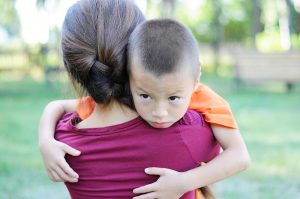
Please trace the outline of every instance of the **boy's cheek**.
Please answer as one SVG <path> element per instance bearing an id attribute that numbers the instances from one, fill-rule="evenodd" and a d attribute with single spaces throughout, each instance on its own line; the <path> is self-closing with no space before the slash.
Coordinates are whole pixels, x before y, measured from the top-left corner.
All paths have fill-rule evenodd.
<path id="1" fill-rule="evenodd" d="M 142 106 L 136 106 L 136 110 L 140 116 L 141 117 L 145 120 L 147 120 L 147 110 Z"/>
<path id="2" fill-rule="evenodd" d="M 136 107 L 136 110 L 140 117 L 141 117 L 146 121 L 148 122 L 149 118 L 149 110 L 145 107 L 146 106 L 142 104 L 141 103 L 139 107 Z"/>

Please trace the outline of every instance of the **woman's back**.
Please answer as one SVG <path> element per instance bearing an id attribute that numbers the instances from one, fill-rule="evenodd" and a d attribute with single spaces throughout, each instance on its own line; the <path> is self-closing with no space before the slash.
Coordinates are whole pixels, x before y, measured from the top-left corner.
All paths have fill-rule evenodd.
<path id="1" fill-rule="evenodd" d="M 91 198 L 114 199 L 133 198 L 133 189 L 156 181 L 158 177 L 145 174 L 144 169 L 148 167 L 156 167 L 169 168 L 178 171 L 185 171 L 197 167 L 202 162 L 206 162 L 210 160 L 218 154 L 220 149 L 212 133 L 210 128 L 204 121 L 202 117 L 199 113 L 192 111 L 188 111 L 181 120 L 176 123 L 171 127 L 166 129 L 156 129 L 151 127 L 139 117 L 128 122 L 121 124 L 108 127 L 84 129 L 77 129 L 73 124 L 78 118 L 77 114 L 73 113 L 66 114 L 59 122 L 56 129 L 56 138 L 61 141 L 81 151 L 81 155 L 77 157 L 71 156 L 65 156 L 70 166 L 80 175 L 78 183 L 66 183 L 66 184 L 73 199 L 87 199 Z M 184 195 L 182 198 L 194 198 L 194 191 Z"/>

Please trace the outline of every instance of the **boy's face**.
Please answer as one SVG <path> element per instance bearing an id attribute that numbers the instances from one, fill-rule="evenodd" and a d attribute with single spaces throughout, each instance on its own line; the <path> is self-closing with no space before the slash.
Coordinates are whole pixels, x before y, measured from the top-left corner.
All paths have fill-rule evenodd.
<path id="1" fill-rule="evenodd" d="M 145 70 L 141 65 L 132 64 L 130 78 L 130 86 L 135 107 L 139 115 L 153 127 L 156 128 L 167 128 L 182 118 L 188 108 L 192 94 L 196 85 L 196 81 L 189 70 L 184 67 L 186 69 L 173 72 L 169 74 L 162 75 L 158 77 L 154 74 Z"/>

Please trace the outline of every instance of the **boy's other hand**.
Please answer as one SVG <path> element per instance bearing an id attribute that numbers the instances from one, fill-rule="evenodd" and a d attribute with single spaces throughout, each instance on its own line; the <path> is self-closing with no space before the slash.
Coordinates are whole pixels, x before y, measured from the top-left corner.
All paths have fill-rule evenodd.
<path id="1" fill-rule="evenodd" d="M 132 198 L 134 199 L 153 199 L 157 198 L 162 199 L 177 199 L 181 197 L 187 191 L 183 185 L 183 177 L 182 173 L 178 172 L 177 171 L 165 168 L 161 168 L 151 167 L 153 168 L 148 168 L 144 171 L 149 175 L 155 175 L 159 176 L 159 179 L 155 182 L 135 189 L 132 191 L 136 194 L 141 194 L 139 195 Z"/>
<path id="2" fill-rule="evenodd" d="M 78 182 L 79 175 L 72 169 L 66 161 L 64 157 L 65 157 L 65 154 L 70 154 L 68 155 L 76 156 L 80 155 L 80 151 L 77 150 L 65 144 L 54 139 L 49 139 L 44 142 L 40 144 L 40 152 L 41 152 L 44 164 L 47 170 L 48 177 L 53 181 L 58 182 Z"/>

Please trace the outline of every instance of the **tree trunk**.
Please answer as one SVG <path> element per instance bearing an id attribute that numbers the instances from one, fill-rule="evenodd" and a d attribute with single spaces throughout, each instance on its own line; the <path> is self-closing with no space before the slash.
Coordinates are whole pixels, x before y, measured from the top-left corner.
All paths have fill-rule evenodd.
<path id="1" fill-rule="evenodd" d="M 277 0 L 277 3 L 279 15 L 279 23 L 281 42 L 281 46 L 286 50 L 292 49 L 291 48 L 291 44 L 290 29 L 290 25 L 289 17 L 288 8 L 286 0 Z"/>
<path id="2" fill-rule="evenodd" d="M 150 8 L 151 0 L 146 0 L 146 16 L 148 16 L 150 11 Z"/>
<path id="3" fill-rule="evenodd" d="M 300 32 L 300 25 L 299 27 L 300 21 L 300 13 L 298 12 L 297 11 L 295 6 L 297 6 L 291 1 L 293 0 L 286 0 L 286 1 L 288 12 L 289 26 L 290 34 L 299 34 Z"/>
<path id="4" fill-rule="evenodd" d="M 252 12 L 253 16 L 252 21 L 252 32 L 251 34 L 252 38 L 253 46 L 255 46 L 256 35 L 260 32 L 262 31 L 261 17 L 261 5 L 260 0 L 253 0 L 252 3 Z"/>
<path id="5" fill-rule="evenodd" d="M 175 16 L 176 0 L 163 0 L 162 2 L 163 6 L 161 8 L 161 15 L 164 17 L 174 18 Z"/>
<path id="6" fill-rule="evenodd" d="M 214 73 L 217 74 L 220 63 L 220 46 L 222 34 L 222 29 L 220 21 L 221 13 L 221 4 L 220 0 L 213 0 L 213 7 L 214 9 L 212 27 L 213 33 L 213 41 L 214 59 Z"/>

